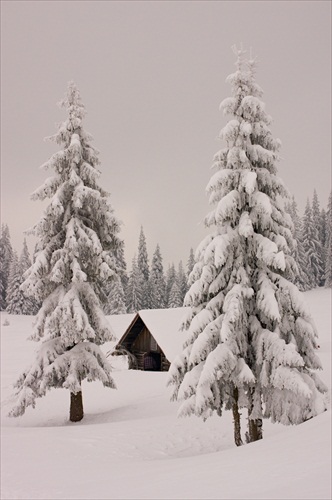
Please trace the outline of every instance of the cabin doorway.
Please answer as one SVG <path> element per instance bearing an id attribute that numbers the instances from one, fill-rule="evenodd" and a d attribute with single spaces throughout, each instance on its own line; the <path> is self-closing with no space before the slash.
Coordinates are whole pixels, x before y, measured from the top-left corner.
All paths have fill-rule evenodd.
<path id="1" fill-rule="evenodd" d="M 157 352 L 149 351 L 144 354 L 143 367 L 144 365 L 144 371 L 161 371 L 161 354 Z"/>

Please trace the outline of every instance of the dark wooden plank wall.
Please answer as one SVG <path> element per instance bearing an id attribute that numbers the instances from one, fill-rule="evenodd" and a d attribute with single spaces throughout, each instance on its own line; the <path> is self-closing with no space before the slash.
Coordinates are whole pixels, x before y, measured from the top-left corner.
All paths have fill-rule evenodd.
<path id="1" fill-rule="evenodd" d="M 154 351 L 161 354 L 161 371 L 168 371 L 170 364 L 166 358 L 163 352 L 159 346 L 156 342 L 151 343 L 152 336 L 148 329 L 145 326 L 132 345 L 130 350 L 136 358 L 139 370 L 144 370 L 144 354 L 152 350 L 152 344 L 158 348 Z"/>

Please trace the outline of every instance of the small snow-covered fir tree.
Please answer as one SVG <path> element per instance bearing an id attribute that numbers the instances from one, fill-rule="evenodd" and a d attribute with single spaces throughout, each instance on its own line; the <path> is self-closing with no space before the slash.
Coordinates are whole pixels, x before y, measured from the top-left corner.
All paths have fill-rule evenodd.
<path id="1" fill-rule="evenodd" d="M 127 311 L 130 313 L 135 312 L 135 313 L 142 309 L 142 298 L 141 283 L 140 274 L 138 269 L 136 256 L 133 257 L 132 264 L 132 268 L 129 276 L 126 295 L 127 301 Z"/>
<path id="2" fill-rule="evenodd" d="M 316 190 L 314 190 L 312 204 L 312 214 L 313 224 L 317 231 L 317 242 L 316 249 L 318 261 L 320 272 L 317 278 L 317 282 L 318 286 L 322 286 L 324 283 L 324 269 L 325 265 L 324 260 L 324 237 L 323 233 L 324 227 L 323 228 L 322 218 L 318 196 Z"/>
<path id="3" fill-rule="evenodd" d="M 324 277 L 325 281 L 325 287 L 332 287 L 332 191 L 329 196 L 327 211 L 326 216 L 326 230 L 325 253 L 325 273 Z"/>
<path id="4" fill-rule="evenodd" d="M 142 226 L 139 237 L 138 253 L 137 262 L 137 266 L 140 278 L 142 309 L 150 309 L 151 305 L 151 296 L 150 283 L 149 278 L 150 274 L 147 248 L 145 235 Z"/>
<path id="5" fill-rule="evenodd" d="M 1 228 L 0 245 L 0 280 L 1 284 L 0 291 L 0 310 L 5 310 L 7 306 L 7 302 L 6 297 L 7 293 L 8 281 L 10 269 L 13 253 L 12 245 L 11 245 L 9 229 L 7 224 L 2 224 Z"/>
<path id="6" fill-rule="evenodd" d="M 303 248 L 307 265 L 307 275 L 310 287 L 310 288 L 314 288 L 320 285 L 321 279 L 323 273 L 321 257 L 321 246 L 319 240 L 318 228 L 314 222 L 312 208 L 308 199 L 307 201 L 302 222 L 302 236 Z"/>
<path id="7" fill-rule="evenodd" d="M 124 254 L 124 245 L 121 245 L 121 247 L 117 249 L 115 256 L 116 256 L 117 264 L 119 269 L 119 273 L 122 285 L 123 290 L 126 290 L 128 281 L 127 270 L 127 266 Z"/>
<path id="8" fill-rule="evenodd" d="M 151 302 L 151 309 L 161 309 L 165 307 L 166 301 L 166 286 L 164 273 L 163 268 L 163 262 L 159 244 L 157 244 L 155 251 L 152 258 L 150 278 Z"/>
<path id="9" fill-rule="evenodd" d="M 24 280 L 25 272 L 31 267 L 31 262 L 26 242 L 26 240 L 24 240 L 22 251 L 19 260 L 16 252 L 13 251 L 8 281 L 7 296 L 7 306 L 6 311 L 10 314 L 21 315 L 32 315 L 35 313 L 35 309 L 33 300 L 25 294 L 21 287 Z"/>
<path id="10" fill-rule="evenodd" d="M 323 208 L 320 213 L 319 237 L 322 247 L 322 261 L 323 273 L 321 283 L 322 281 L 322 285 L 325 285 L 325 278 L 326 260 L 326 256 L 327 234 L 327 215 L 325 209 Z"/>
<path id="11" fill-rule="evenodd" d="M 183 305 L 183 299 L 180 287 L 177 279 L 175 279 L 171 288 L 169 296 L 168 307 L 171 308 L 182 307 Z"/>
<path id="12" fill-rule="evenodd" d="M 166 307 L 171 307 L 170 304 L 170 298 L 171 290 L 176 279 L 176 273 L 174 263 L 172 263 L 168 268 L 166 274 Z"/>
<path id="13" fill-rule="evenodd" d="M 122 314 L 126 313 L 126 303 L 125 296 L 120 276 L 116 276 L 113 280 L 107 287 L 105 292 L 106 296 L 106 301 L 103 308 L 105 314 L 109 315 L 114 314 Z"/>
<path id="14" fill-rule="evenodd" d="M 294 259 L 289 255 L 292 242 L 291 225 L 279 198 L 287 195 L 283 182 L 278 178 L 276 165 L 280 141 L 273 138 L 269 126 L 271 120 L 261 99 L 262 91 L 255 81 L 255 60 L 244 61 L 244 52 L 237 49 L 237 71 L 226 79 L 232 86 L 233 95 L 221 103 L 222 112 L 232 117 L 219 135 L 227 146 L 215 155 L 214 166 L 216 171 L 207 187 L 213 209 L 206 219 L 206 226 L 212 230 L 197 248 L 195 266 L 191 274 L 191 286 L 186 296 L 185 304 L 190 310 L 182 325 L 188 336 L 183 351 L 170 366 L 168 384 L 173 386 L 172 398 L 182 402 L 179 412 L 181 416 L 194 414 L 206 418 L 214 412 L 221 415 L 223 409 L 232 409 L 234 417 L 234 435 L 236 444 L 241 445 L 239 408 L 248 408 L 248 442 L 262 438 L 262 417 L 286 424 L 297 424 L 325 410 L 323 394 L 326 389 L 314 371 L 322 367 L 315 351 L 317 344 L 317 333 L 297 287 L 288 280 L 294 269 Z"/>
<path id="15" fill-rule="evenodd" d="M 24 239 L 23 244 L 23 248 L 20 256 L 19 263 L 21 275 L 22 277 L 21 281 L 23 284 L 25 274 L 31 266 L 32 264 L 27 244 L 26 239 Z M 37 313 L 36 303 L 34 299 L 25 294 L 21 288 L 21 292 L 24 298 L 24 306 L 22 309 L 22 314 L 33 315 Z"/>
<path id="16" fill-rule="evenodd" d="M 285 205 L 286 210 L 291 217 L 293 223 L 293 227 L 292 232 L 295 242 L 295 243 L 291 249 L 291 253 L 297 265 L 297 270 L 295 270 L 292 280 L 293 283 L 296 284 L 301 291 L 310 290 L 310 285 L 307 274 L 308 262 L 303 248 L 302 235 L 302 223 L 301 218 L 298 213 L 298 209 L 296 201 L 294 195 L 291 201 Z"/>
<path id="17" fill-rule="evenodd" d="M 176 281 L 177 281 L 180 292 L 181 300 L 181 306 L 183 306 L 185 296 L 188 290 L 188 282 L 187 277 L 184 270 L 182 261 L 180 261 L 178 267 L 178 269 L 176 275 Z"/>
<path id="18" fill-rule="evenodd" d="M 25 237 L 23 243 L 23 248 L 20 257 L 20 261 L 21 269 L 23 274 L 30 268 L 32 264 L 28 248 L 27 243 Z"/>
<path id="19" fill-rule="evenodd" d="M 24 314 L 29 314 L 28 309 L 24 295 L 20 288 L 23 281 L 22 272 L 21 268 L 16 251 L 13 251 L 12 258 L 8 280 L 7 297 L 7 307 L 6 309 L 7 313 L 15 315 Z"/>
<path id="20" fill-rule="evenodd" d="M 109 195 L 98 186 L 99 168 L 100 163 L 97 150 L 91 144 L 91 137 L 82 127 L 85 110 L 75 83 L 69 82 L 66 98 L 60 104 L 68 113 L 68 118 L 60 125 L 56 134 L 50 139 L 63 147 L 42 166 L 54 170 L 54 175 L 46 180 L 42 186 L 33 193 L 32 199 L 38 200 L 51 199 L 41 219 L 31 231 L 38 237 L 38 248 L 34 263 L 27 272 L 27 277 L 22 286 L 24 291 L 43 303 L 36 318 L 32 340 L 39 342 L 39 349 L 31 366 L 22 373 L 15 385 L 17 392 L 17 401 L 10 414 L 14 416 L 22 415 L 28 406 L 35 406 L 37 398 L 44 396 L 51 388 L 67 388 L 71 394 L 70 421 L 79 421 L 84 417 L 81 384 L 84 379 L 88 381 L 100 380 L 106 387 L 115 388 L 111 373 L 111 366 L 98 346 L 114 338 L 103 312 L 100 300 L 104 284 L 113 279 L 117 272 L 115 253 L 122 243 L 119 237 L 119 225 L 109 201 Z"/>
<path id="21" fill-rule="evenodd" d="M 189 257 L 187 263 L 187 277 L 188 279 L 194 267 L 195 263 L 195 259 L 194 252 L 193 248 L 190 249 Z"/>

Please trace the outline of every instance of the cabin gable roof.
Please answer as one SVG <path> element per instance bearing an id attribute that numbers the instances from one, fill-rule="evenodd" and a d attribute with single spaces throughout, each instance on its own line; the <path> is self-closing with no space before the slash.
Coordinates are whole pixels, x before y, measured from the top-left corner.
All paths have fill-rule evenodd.
<path id="1" fill-rule="evenodd" d="M 119 345 L 127 346 L 132 345 L 144 327 L 145 326 L 157 343 L 160 349 L 161 349 L 170 363 L 175 357 L 182 352 L 185 339 L 185 334 L 179 330 L 185 314 L 188 308 L 182 307 L 183 308 L 159 309 L 141 310 L 136 314 L 117 343 Z"/>

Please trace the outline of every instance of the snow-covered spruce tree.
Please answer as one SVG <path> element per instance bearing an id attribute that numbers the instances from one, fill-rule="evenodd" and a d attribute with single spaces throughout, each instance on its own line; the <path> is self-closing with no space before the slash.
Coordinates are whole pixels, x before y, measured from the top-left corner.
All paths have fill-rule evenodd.
<path id="1" fill-rule="evenodd" d="M 16 251 L 13 251 L 8 280 L 7 295 L 7 305 L 6 312 L 14 315 L 27 314 L 25 306 L 25 298 L 22 291 L 21 292 L 20 287 L 23 281 L 21 269 Z"/>
<path id="2" fill-rule="evenodd" d="M 92 381 L 99 379 L 105 387 L 115 388 L 111 373 L 111 367 L 98 345 L 113 339 L 110 327 L 103 313 L 100 301 L 103 285 L 117 273 L 115 253 L 122 243 L 118 236 L 119 224 L 113 213 L 107 193 L 99 187 L 97 181 L 100 174 L 98 153 L 91 143 L 91 136 L 83 130 L 82 123 L 86 111 L 75 83 L 69 82 L 66 98 L 60 104 L 68 111 L 68 118 L 59 126 L 58 131 L 51 139 L 64 148 L 56 153 L 42 166 L 46 169 L 54 169 L 55 175 L 47 179 L 42 186 L 33 193 L 32 200 L 52 199 L 41 219 L 32 230 L 38 239 L 38 249 L 35 260 L 22 287 L 24 291 L 42 301 L 42 306 L 36 318 L 32 340 L 39 342 L 39 349 L 30 368 L 23 372 L 16 383 L 17 401 L 9 415 L 18 416 L 23 414 L 28 406 L 34 406 L 38 397 L 44 396 L 50 388 L 66 388 L 71 392 L 70 421 L 80 421 L 83 417 L 82 380 Z"/>
<path id="3" fill-rule="evenodd" d="M 262 417 L 286 424 L 298 424 L 324 410 L 323 393 L 326 389 L 314 372 L 322 366 L 315 352 L 317 345 L 317 333 L 296 286 L 289 281 L 294 262 L 289 253 L 292 237 L 288 221 L 279 198 L 287 195 L 283 183 L 277 176 L 276 164 L 280 142 L 272 137 L 269 126 L 271 120 L 265 111 L 261 99 L 262 91 L 254 79 L 255 60 L 244 61 L 243 51 L 237 51 L 237 70 L 226 79 L 232 86 L 233 96 L 221 102 L 221 109 L 232 118 L 222 130 L 220 136 L 227 146 L 215 155 L 214 166 L 216 170 L 207 187 L 213 209 L 206 219 L 206 226 L 212 230 L 197 248 L 195 266 L 191 274 L 191 286 L 186 296 L 185 305 L 190 307 L 182 326 L 188 333 L 183 352 L 176 358 L 170 367 L 168 385 L 173 386 L 172 399 L 183 401 L 178 414 L 184 416 L 193 414 L 206 418 L 215 411 L 220 415 L 223 409 L 232 409 L 234 417 L 234 434 L 236 445 L 242 444 L 239 408 L 248 408 L 248 442 L 262 438 Z"/>
<path id="4" fill-rule="evenodd" d="M 319 263 L 320 273 L 317 279 L 318 283 L 318 287 L 324 285 L 324 270 L 325 266 L 324 259 L 324 243 L 323 239 L 324 237 L 322 233 L 323 229 L 321 213 L 318 197 L 316 190 L 314 190 L 312 204 L 312 214 L 313 224 L 317 231 L 317 246 L 316 250 Z"/>
<path id="5" fill-rule="evenodd" d="M 178 280 L 176 279 L 173 284 L 171 288 L 169 296 L 168 305 L 169 308 L 173 308 L 182 307 L 183 305 L 183 299 L 181 291 Z"/>
<path id="6" fill-rule="evenodd" d="M 327 216 L 326 212 L 324 208 L 322 208 L 320 214 L 319 236 L 322 247 L 322 262 L 323 272 L 322 281 L 322 285 L 325 285 L 325 279 L 326 259 L 326 255 L 327 233 Z"/>
<path id="7" fill-rule="evenodd" d="M 157 244 L 155 251 L 152 258 L 150 278 L 151 303 L 150 305 L 152 309 L 161 309 L 165 307 L 166 299 L 165 301 L 166 287 L 165 278 L 163 268 L 163 262 L 159 244 Z"/>
<path id="8" fill-rule="evenodd" d="M 150 274 L 148 258 L 147 248 L 145 235 L 142 226 L 139 237 L 137 264 L 140 280 L 142 295 L 142 309 L 150 309 L 151 303 L 151 294 L 149 278 Z"/>
<path id="9" fill-rule="evenodd" d="M 310 290 L 310 285 L 307 274 L 308 262 L 303 248 L 302 235 L 302 223 L 301 218 L 298 213 L 298 209 L 296 201 L 293 195 L 291 202 L 287 203 L 285 206 L 286 211 L 290 216 L 292 220 L 293 224 L 292 234 L 295 241 L 292 249 L 291 247 L 291 254 L 294 258 L 297 265 L 298 270 L 294 274 L 292 280 L 293 283 L 296 284 L 301 291 Z"/>
<path id="10" fill-rule="evenodd" d="M 188 284 L 187 277 L 184 270 L 182 261 L 180 261 L 178 267 L 178 269 L 176 275 L 176 279 L 180 290 L 181 302 L 181 306 L 183 306 L 185 296 L 188 290 Z"/>
<path id="11" fill-rule="evenodd" d="M 126 313 L 126 301 L 121 279 L 120 276 L 115 276 L 113 280 L 106 288 L 106 301 L 104 305 L 103 310 L 106 315 L 117 314 L 122 314 Z"/>
<path id="12" fill-rule="evenodd" d="M 24 239 L 23 244 L 23 248 L 20 256 L 19 263 L 21 275 L 22 277 L 21 281 L 23 284 L 25 274 L 31 266 L 32 264 L 27 244 L 26 239 Z M 21 292 L 24 298 L 24 306 L 22 310 L 22 314 L 33 315 L 37 313 L 36 303 L 34 299 L 25 295 L 21 288 Z"/>
<path id="13" fill-rule="evenodd" d="M 10 239 L 10 235 L 8 225 L 2 224 L 1 228 L 0 245 L 0 278 L 1 286 L 0 293 L 1 291 L 0 300 L 0 310 L 5 310 L 7 305 L 6 297 L 7 293 L 8 282 L 10 266 L 12 259 L 13 251 Z"/>
<path id="14" fill-rule="evenodd" d="M 27 243 L 25 237 L 23 243 L 23 248 L 20 257 L 20 262 L 22 273 L 24 273 L 30 268 L 32 264 L 28 248 Z"/>
<path id="15" fill-rule="evenodd" d="M 6 310 L 9 314 L 20 315 L 34 315 L 34 304 L 30 297 L 27 297 L 21 287 L 24 280 L 24 274 L 31 265 L 31 261 L 29 255 L 26 240 L 24 240 L 23 248 L 19 260 L 16 252 L 13 251 L 8 281 L 7 294 L 7 306 Z"/>
<path id="16" fill-rule="evenodd" d="M 325 287 L 332 287 L 332 191 L 329 197 L 327 210 L 326 217 L 326 231 L 325 254 L 325 273 L 324 277 L 325 281 Z"/>
<path id="17" fill-rule="evenodd" d="M 187 263 L 187 281 L 194 267 L 195 263 L 195 259 L 194 252 L 193 248 L 190 249 L 189 257 Z"/>
<path id="18" fill-rule="evenodd" d="M 127 266 L 124 254 L 124 245 L 122 245 L 116 252 L 115 256 L 119 270 L 119 274 L 121 281 L 123 290 L 126 290 L 128 282 L 127 270 Z"/>
<path id="19" fill-rule="evenodd" d="M 317 228 L 314 223 L 312 209 L 312 208 L 308 199 L 306 205 L 302 221 L 302 237 L 303 247 L 307 264 L 307 275 L 309 283 L 311 289 L 320 285 L 321 277 L 323 272 L 321 258 L 321 246 L 319 240 L 318 226 Z"/>
<path id="20" fill-rule="evenodd" d="M 142 298 L 141 283 L 140 274 L 138 269 L 136 256 L 133 257 L 132 263 L 132 267 L 131 271 L 129 275 L 128 283 L 126 292 L 127 306 L 127 311 L 130 313 L 134 312 L 135 313 L 142 309 Z"/>
<path id="21" fill-rule="evenodd" d="M 176 279 L 176 273 L 174 263 L 172 263 L 168 268 L 166 274 L 166 307 L 171 307 L 170 304 L 170 298 L 171 290 Z"/>

